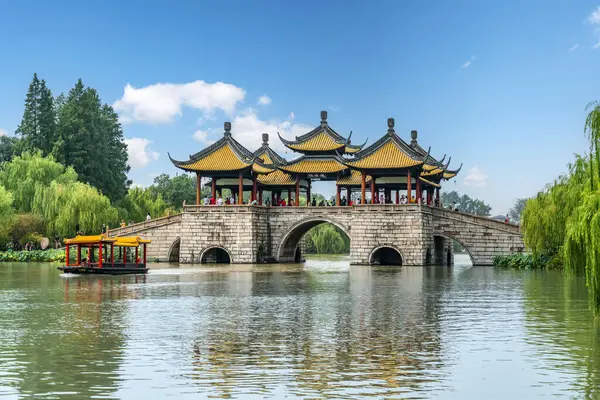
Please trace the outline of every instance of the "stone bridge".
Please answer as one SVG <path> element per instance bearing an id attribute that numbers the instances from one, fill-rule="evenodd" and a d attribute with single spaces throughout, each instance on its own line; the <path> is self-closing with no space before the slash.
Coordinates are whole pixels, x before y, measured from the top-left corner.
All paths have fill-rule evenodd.
<path id="1" fill-rule="evenodd" d="M 453 260 L 453 239 L 461 244 L 468 252 L 474 265 L 491 265 L 494 256 L 524 251 L 523 239 L 518 226 L 478 216 L 425 206 L 388 204 L 390 205 L 357 205 L 349 207 L 271 207 L 246 205 L 222 206 L 186 206 L 182 214 L 156 219 L 110 231 L 110 236 L 140 235 L 153 241 L 149 248 L 149 257 L 164 261 L 187 263 L 199 263 L 219 259 L 237 263 L 288 262 L 300 261 L 299 244 L 303 235 L 314 226 L 324 222 L 333 224 L 345 232 L 350 239 L 350 259 L 352 264 L 400 263 L 404 265 L 451 264 Z"/>

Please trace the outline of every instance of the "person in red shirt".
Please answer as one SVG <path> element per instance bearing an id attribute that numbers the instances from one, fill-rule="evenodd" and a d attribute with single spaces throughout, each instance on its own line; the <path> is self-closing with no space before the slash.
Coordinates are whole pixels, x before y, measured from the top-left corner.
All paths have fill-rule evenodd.
<path id="1" fill-rule="evenodd" d="M 280 202 L 280 206 L 286 206 L 286 200 L 284 199 L 283 198 Z"/>

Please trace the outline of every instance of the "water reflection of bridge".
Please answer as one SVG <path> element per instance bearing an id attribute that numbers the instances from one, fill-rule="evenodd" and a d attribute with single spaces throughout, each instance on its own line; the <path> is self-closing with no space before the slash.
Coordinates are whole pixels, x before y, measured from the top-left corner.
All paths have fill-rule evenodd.
<path id="1" fill-rule="evenodd" d="M 204 287 L 203 294 L 227 300 L 209 302 L 213 305 L 205 309 L 204 323 L 192 343 L 194 370 L 189 376 L 198 386 L 221 396 L 261 393 L 265 394 L 278 387 L 294 395 L 309 396 L 342 396 L 354 385 L 365 387 L 372 383 L 372 394 L 391 395 L 418 390 L 426 382 L 441 378 L 429 373 L 441 364 L 437 305 L 440 299 L 423 293 L 424 285 L 429 285 L 433 275 L 439 284 L 452 278 L 449 268 L 369 269 L 351 267 L 350 272 L 312 271 L 298 271 L 238 272 L 211 276 L 211 284 Z"/>

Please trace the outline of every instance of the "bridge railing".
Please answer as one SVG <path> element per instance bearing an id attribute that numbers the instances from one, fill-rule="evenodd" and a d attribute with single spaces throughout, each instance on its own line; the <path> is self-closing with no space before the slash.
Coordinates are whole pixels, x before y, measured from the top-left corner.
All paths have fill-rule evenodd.
<path id="1" fill-rule="evenodd" d="M 476 221 L 477 224 L 496 229 L 501 229 L 506 230 L 512 233 L 520 233 L 520 226 L 512 223 L 508 223 L 483 216 L 467 213 L 460 212 L 442 208 L 428 207 L 431 210 L 432 214 L 442 217 L 449 217 L 469 223 Z"/>
<path id="2" fill-rule="evenodd" d="M 180 213 L 174 215 L 156 218 L 138 223 L 119 228 L 110 229 L 108 232 L 109 237 L 113 237 L 130 235 L 134 233 L 174 223 L 180 222 L 182 218 L 182 214 Z"/>

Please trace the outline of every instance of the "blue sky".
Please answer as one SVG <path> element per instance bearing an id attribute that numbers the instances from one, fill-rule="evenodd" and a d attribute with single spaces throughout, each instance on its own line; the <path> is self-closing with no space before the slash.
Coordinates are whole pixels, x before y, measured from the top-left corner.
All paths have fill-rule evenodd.
<path id="1" fill-rule="evenodd" d="M 329 123 L 343 135 L 353 130 L 353 142 L 373 141 L 385 133 L 387 117 L 396 118 L 396 131 L 408 141 L 411 129 L 418 129 L 420 145 L 431 146 L 433 156 L 452 155 L 452 166 L 465 165 L 457 180 L 445 183 L 444 190 L 455 189 L 490 203 L 495 214 L 505 213 L 517 197 L 531 196 L 564 171 L 576 152 L 584 152 L 587 146 L 583 131 L 586 103 L 600 99 L 600 2 L 596 1 L 414 1 L 338 1 L 116 2 L 3 2 L 0 20 L 0 129 L 12 135 L 20 121 L 26 91 L 34 71 L 47 81 L 54 94 L 68 91 L 80 77 L 120 112 L 130 149 L 132 169 L 130 176 L 138 184 L 147 185 L 160 173 L 176 174 L 166 154 L 182 159 L 220 137 L 224 120 L 232 120 L 234 135 L 252 150 L 260 145 L 262 131 L 270 133 L 272 146 L 282 149 L 275 136 L 278 130 L 288 138 L 305 132 L 318 124 L 320 109 L 329 110 Z M 334 194 L 334 183 L 316 185 L 316 191 Z"/>

